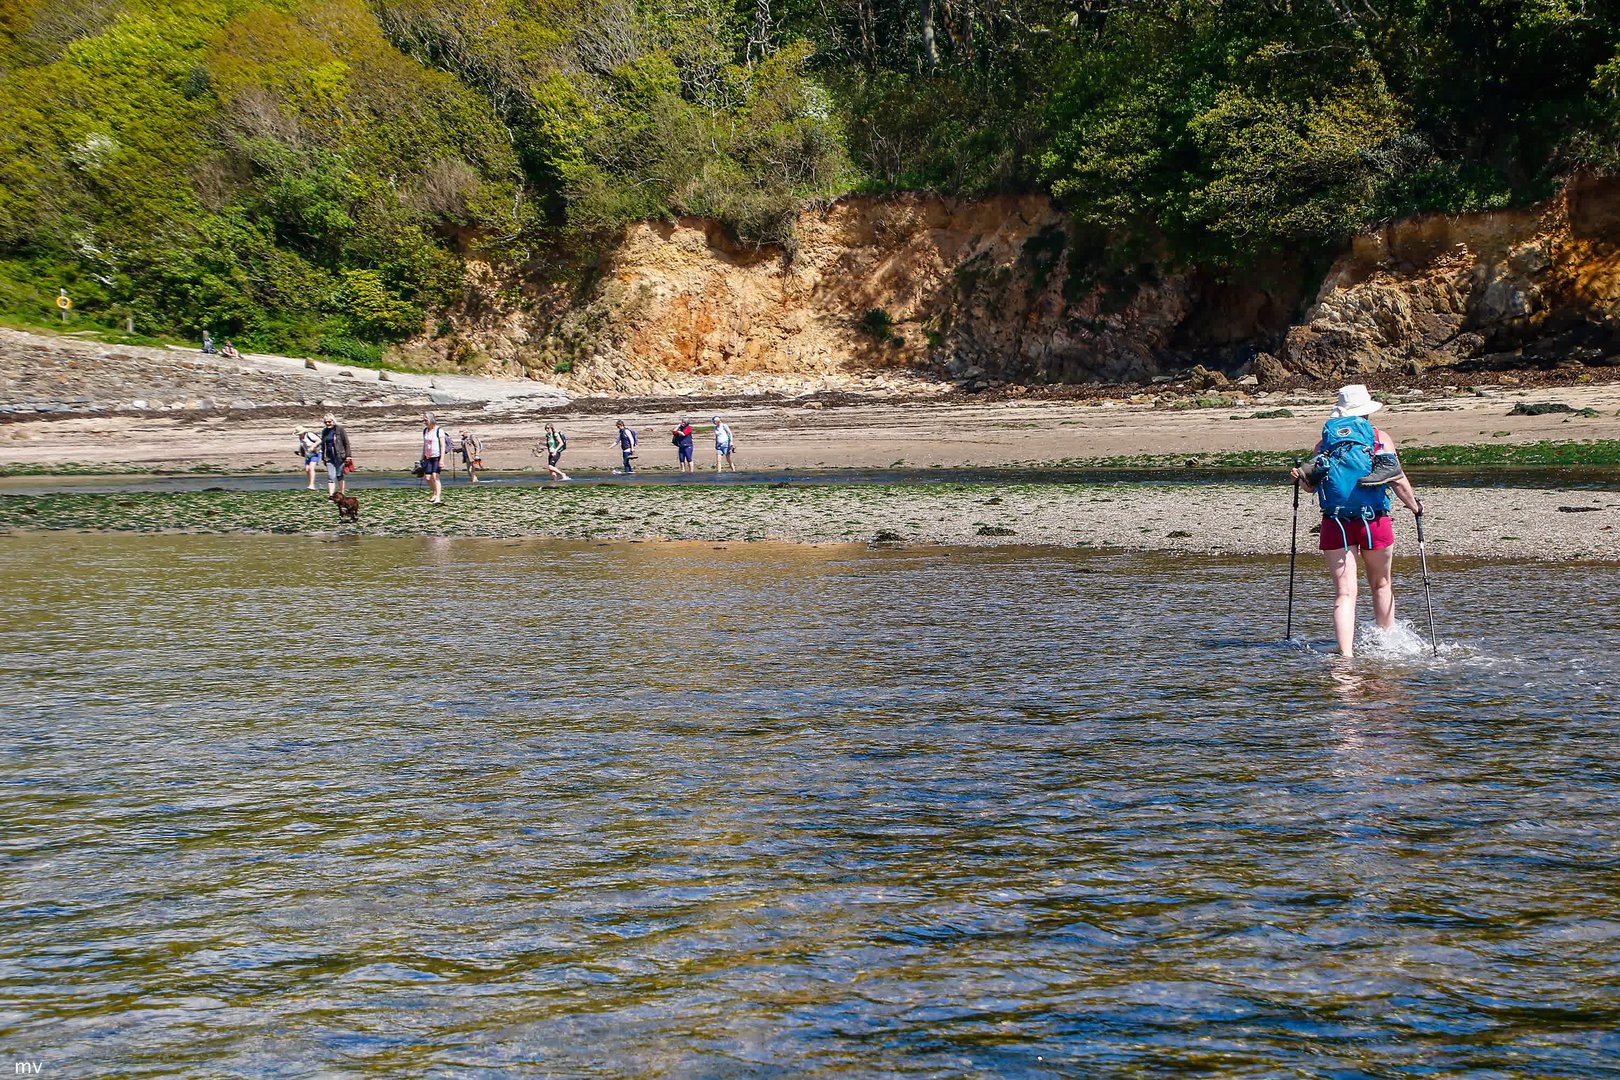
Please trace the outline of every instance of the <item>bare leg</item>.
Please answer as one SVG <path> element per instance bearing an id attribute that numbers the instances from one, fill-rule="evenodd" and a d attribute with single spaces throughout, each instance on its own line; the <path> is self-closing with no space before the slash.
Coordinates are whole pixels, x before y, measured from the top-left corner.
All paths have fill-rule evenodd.
<path id="1" fill-rule="evenodd" d="M 1340 654 L 1347 657 L 1352 656 L 1356 624 L 1356 608 L 1358 593 L 1357 568 L 1354 549 L 1338 549 L 1325 552 L 1335 588 L 1334 626 L 1336 639 Z"/>
<path id="2" fill-rule="evenodd" d="M 1395 605 L 1392 582 L 1392 566 L 1393 546 L 1373 551 L 1366 551 L 1363 556 L 1364 568 L 1372 595 L 1376 625 L 1386 630 L 1393 628 Z"/>
<path id="3" fill-rule="evenodd" d="M 441 483 L 441 474 L 436 472 L 429 475 L 430 487 L 432 492 L 431 503 L 440 503 L 442 494 Z"/>
<path id="4" fill-rule="evenodd" d="M 307 486 L 307 490 L 315 490 L 316 486 L 315 480 L 316 468 L 314 464 L 306 464 Z"/>

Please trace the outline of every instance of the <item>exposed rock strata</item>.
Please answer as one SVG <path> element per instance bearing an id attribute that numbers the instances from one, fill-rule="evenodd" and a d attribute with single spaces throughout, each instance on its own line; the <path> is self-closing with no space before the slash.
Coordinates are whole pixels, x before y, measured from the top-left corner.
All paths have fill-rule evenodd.
<path id="1" fill-rule="evenodd" d="M 1543 205 L 1525 210 L 1407 219 L 1352 239 L 1310 303 L 1304 264 L 1271 266 L 1243 280 L 1164 270 L 1149 260 L 1121 270 L 1110 253 L 1076 239 L 1065 217 L 1045 197 L 1006 196 L 982 200 L 850 197 L 802 213 L 793 250 L 739 246 L 713 220 L 647 221 L 626 230 L 586 289 L 567 289 L 488 264 L 474 264 L 465 302 L 436 337 L 412 345 L 419 363 L 437 357 L 493 373 L 530 375 L 584 393 L 670 393 L 739 388 L 798 392 L 857 384 L 913 387 L 918 376 L 946 376 L 976 389 L 1008 383 L 1146 380 L 1203 365 L 1233 376 L 1252 368 L 1261 385 L 1279 385 L 1294 376 L 1328 379 L 1470 362 L 1507 367 L 1556 360 L 1602 361 L 1620 354 L 1620 183 L 1587 179 Z"/>
<path id="2" fill-rule="evenodd" d="M 1585 180 L 1536 208 L 1455 216 L 1431 215 L 1404 220 L 1356 237 L 1326 277 L 1315 304 L 1289 332 L 1280 358 L 1288 368 L 1312 378 L 1327 379 L 1399 369 L 1412 371 L 1473 361 L 1488 368 L 1551 362 L 1620 362 L 1620 182 Z"/>
<path id="3" fill-rule="evenodd" d="M 849 197 L 802 214 L 793 250 L 739 246 L 712 220 L 649 221 L 629 228 L 608 258 L 594 289 L 559 309 L 555 290 L 502 275 L 496 266 L 474 268 L 483 285 L 451 321 L 453 333 L 413 347 L 442 353 L 472 347 L 491 370 L 550 379 L 561 369 L 563 385 L 585 392 L 642 392 L 731 384 L 741 377 L 771 390 L 811 389 L 857 379 L 902 381 L 920 374 L 945 375 L 970 384 L 1145 379 L 1201 360 L 1231 369 L 1252 354 L 1252 341 L 1280 338 L 1298 296 L 1183 274 L 1162 274 L 1149 265 L 1104 273 L 1105 253 L 1073 242 L 1065 219 L 1044 196 L 1008 196 L 975 201 L 914 196 L 898 198 Z M 518 307 L 489 300 L 516 291 L 525 296 Z"/>

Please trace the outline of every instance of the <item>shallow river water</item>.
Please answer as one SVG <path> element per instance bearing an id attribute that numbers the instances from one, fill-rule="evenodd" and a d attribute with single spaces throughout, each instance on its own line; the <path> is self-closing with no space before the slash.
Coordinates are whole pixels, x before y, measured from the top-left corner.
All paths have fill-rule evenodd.
<path id="1" fill-rule="evenodd" d="M 1620 567 L 1437 565 L 1438 660 L 1401 634 L 1345 665 L 1328 658 L 1326 578 L 1314 558 L 1303 564 L 1298 618 L 1312 644 L 1280 645 L 1287 561 L 1114 556 L 1046 550 L 885 551 L 840 547 L 62 535 L 0 538 L 6 619 L 0 621 L 0 1053 L 55 1075 L 360 1076 L 1158 1076 L 1615 1076 L 1620 1056 Z M 1404 614 L 1424 623 L 1416 567 L 1399 565 Z"/>

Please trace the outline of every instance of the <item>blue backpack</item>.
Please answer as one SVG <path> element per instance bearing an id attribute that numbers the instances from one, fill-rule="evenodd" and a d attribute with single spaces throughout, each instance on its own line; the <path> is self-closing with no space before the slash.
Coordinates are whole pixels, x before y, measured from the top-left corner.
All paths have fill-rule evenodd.
<path id="1" fill-rule="evenodd" d="M 1374 429 L 1366 417 L 1330 418 L 1323 427 L 1320 453 L 1313 464 L 1316 475 L 1316 493 L 1324 515 L 1337 518 L 1369 521 L 1390 512 L 1389 494 L 1386 487 L 1359 487 L 1358 482 L 1370 472 L 1377 439 Z"/>

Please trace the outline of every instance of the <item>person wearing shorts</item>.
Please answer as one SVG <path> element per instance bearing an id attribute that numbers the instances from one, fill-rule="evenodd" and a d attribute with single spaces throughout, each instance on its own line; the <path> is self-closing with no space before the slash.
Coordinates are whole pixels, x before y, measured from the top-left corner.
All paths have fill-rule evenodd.
<path id="1" fill-rule="evenodd" d="M 1369 521 L 1324 516 L 1320 527 L 1319 548 L 1324 553 L 1335 587 L 1334 626 L 1338 649 L 1343 656 L 1353 656 L 1358 594 L 1357 558 L 1358 554 L 1372 595 L 1376 625 L 1382 630 L 1392 629 L 1396 618 L 1392 578 L 1394 534 L 1392 517 L 1386 512 Z M 1382 407 L 1362 384 L 1341 387 L 1331 417 L 1368 416 Z M 1388 487 L 1415 516 L 1422 514 L 1422 504 L 1403 474 L 1390 481 Z M 1375 455 L 1394 455 L 1397 449 L 1394 440 L 1384 431 L 1375 427 Z M 1300 469 L 1290 470 L 1293 478 L 1302 479 Z M 1312 450 L 1312 458 L 1321 450 L 1320 443 Z"/>
<path id="2" fill-rule="evenodd" d="M 306 490 L 316 490 L 316 470 L 322 461 L 321 439 L 307 428 L 299 428 L 296 433 L 298 438 L 298 453 L 302 461 L 307 480 Z"/>
<path id="3" fill-rule="evenodd" d="M 545 429 L 545 446 L 548 474 L 555 480 L 567 481 L 571 478 L 560 468 L 560 461 L 566 449 L 566 438 L 551 424 L 546 424 Z"/>
<path id="4" fill-rule="evenodd" d="M 345 493 L 345 464 L 353 454 L 344 428 L 338 424 L 333 413 L 324 415 L 320 446 L 321 456 L 326 463 L 329 495 Z"/>
<path id="5" fill-rule="evenodd" d="M 430 504 L 437 505 L 442 502 L 442 458 L 449 441 L 448 437 L 436 422 L 433 413 L 423 413 L 424 427 L 422 433 L 422 465 L 423 475 L 430 487 L 431 493 Z"/>
<path id="6" fill-rule="evenodd" d="M 716 464 L 716 472 L 729 470 L 735 472 L 735 467 L 732 460 L 734 441 L 731 429 L 717 416 L 713 416 L 712 421 L 717 459 Z"/>

